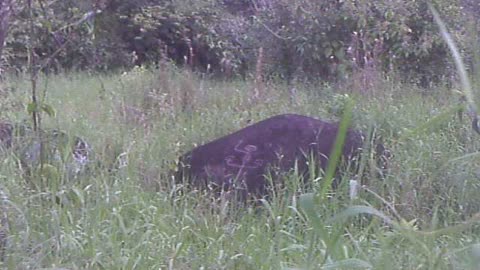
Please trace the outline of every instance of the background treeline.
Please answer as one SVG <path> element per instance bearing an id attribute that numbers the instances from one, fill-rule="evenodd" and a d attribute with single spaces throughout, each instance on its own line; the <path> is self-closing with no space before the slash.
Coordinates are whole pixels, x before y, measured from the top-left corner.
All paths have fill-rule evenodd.
<path id="1" fill-rule="evenodd" d="M 160 60 L 169 59 L 180 65 L 188 65 L 195 70 L 228 77 L 236 76 L 251 77 L 261 65 L 263 76 L 270 78 L 294 79 L 317 78 L 332 80 L 347 78 L 356 70 L 369 71 L 394 72 L 406 80 L 426 83 L 454 73 L 446 47 L 441 39 L 425 1 L 405 0 L 380 1 L 358 0 L 193 0 L 174 1 L 133 0 L 70 0 L 56 1 L 33 1 L 33 28 L 30 27 L 28 10 L 24 1 L 13 1 L 6 43 L 2 57 L 4 70 L 23 70 L 28 62 L 27 48 L 31 39 L 36 57 L 48 59 L 47 70 L 52 71 L 85 69 L 92 70 L 112 70 L 140 65 L 158 64 Z M 475 46 L 478 42 L 480 4 L 475 0 L 436 0 L 435 4 L 446 22 L 453 36 L 463 49 L 464 56 L 468 61 L 475 58 Z"/>

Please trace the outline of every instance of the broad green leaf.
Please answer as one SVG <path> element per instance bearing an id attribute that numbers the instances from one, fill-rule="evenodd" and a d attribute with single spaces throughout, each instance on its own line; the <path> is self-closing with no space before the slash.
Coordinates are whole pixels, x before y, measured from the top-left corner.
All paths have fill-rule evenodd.
<path id="1" fill-rule="evenodd" d="M 37 111 L 37 104 L 33 102 L 29 102 L 31 103 L 27 104 L 27 112 L 28 114 L 32 114 Z"/>
<path id="2" fill-rule="evenodd" d="M 372 207 L 368 206 L 358 205 L 354 205 L 356 206 L 351 206 L 346 209 L 338 214 L 336 215 L 328 221 L 330 223 L 341 220 L 345 220 L 346 218 L 356 216 L 360 214 L 366 214 L 376 216 L 380 218 L 385 222 L 389 224 L 393 224 L 394 222 L 393 220 L 382 212 Z"/>
<path id="3" fill-rule="evenodd" d="M 334 50 L 330 47 L 326 47 L 328 48 L 325 48 L 324 52 L 324 56 L 326 57 L 330 57 L 332 55 L 333 51 Z"/>
<path id="4" fill-rule="evenodd" d="M 320 269 L 372 269 L 373 267 L 370 263 L 363 260 L 353 258 L 351 259 L 347 259 L 331 263 L 325 265 Z"/>
<path id="5" fill-rule="evenodd" d="M 56 114 L 55 111 L 51 105 L 43 103 L 42 105 L 41 103 L 41 107 L 42 111 L 44 111 L 47 115 L 51 117 L 55 117 Z"/>

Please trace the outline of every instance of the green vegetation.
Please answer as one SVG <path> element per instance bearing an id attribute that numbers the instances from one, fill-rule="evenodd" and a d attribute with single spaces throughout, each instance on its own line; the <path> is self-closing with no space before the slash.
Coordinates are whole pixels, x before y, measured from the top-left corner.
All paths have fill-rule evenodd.
<path id="1" fill-rule="evenodd" d="M 479 269 L 480 261 L 480 153 L 480 138 L 472 129 L 471 119 L 477 114 L 476 98 L 480 72 L 478 0 L 437 0 L 431 7 L 425 1 L 243 0 L 153 1 L 149 0 L 53 1 L 0 1 L 0 144 L 9 126 L 3 123 L 4 119 L 22 127 L 23 144 L 8 149 L 0 148 L 0 268 L 14 269 Z M 328 168 L 325 176 L 312 167 L 311 188 L 299 187 L 300 178 L 295 170 L 283 177 L 286 187 L 256 205 L 240 207 L 203 191 L 186 189 L 171 178 L 179 156 L 193 147 L 279 113 L 296 113 L 346 123 L 379 136 L 393 154 L 385 179 L 380 179 L 363 160 L 360 195 L 350 199 L 349 180 L 355 177 L 346 172 L 334 193 L 329 190 L 334 167 Z M 89 145 L 88 169 L 77 172 L 70 149 L 84 139 Z M 433 16 L 433 5 L 440 14 Z M 461 87 L 454 82 L 458 74 Z M 26 156 L 34 162 L 23 162 Z"/>
<path id="2" fill-rule="evenodd" d="M 268 78 L 282 78 L 286 80 L 320 78 L 332 81 L 350 77 L 350 72 L 364 69 L 402 73 L 402 80 L 419 82 L 427 86 L 435 80 L 451 76 L 453 65 L 425 1 L 407 0 L 374 1 L 364 0 L 322 0 L 278 0 L 262 1 L 254 0 L 136 1 L 113 0 L 91 1 L 64 0 L 60 1 L 32 1 L 32 13 L 21 4 L 12 3 L 15 17 L 12 17 L 3 55 L 6 69 L 24 70 L 28 59 L 28 46 L 33 47 L 36 56 L 43 62 L 48 59 L 45 67 L 49 70 L 109 70 L 130 67 L 136 64 L 150 65 L 166 58 L 173 60 L 179 65 L 188 65 L 197 70 L 233 77 L 248 77 L 255 73 L 260 47 L 264 48 L 264 76 Z M 475 29 L 475 33 L 479 33 L 477 18 L 478 4 L 465 0 L 435 0 L 435 4 L 461 47 L 463 56 L 472 60 L 475 54 L 474 39 L 469 30 Z M 31 28 L 29 23 L 31 17 L 33 24 Z"/>
<path id="3" fill-rule="evenodd" d="M 115 148 L 129 160 L 126 167 L 109 173 L 101 168 L 70 181 L 56 175 L 34 177 L 32 181 L 46 181 L 48 189 L 33 189 L 20 174 L 13 155 L 0 162 L 1 186 L 10 226 L 6 259 L 2 266 L 9 269 L 65 268 L 70 269 L 257 269 L 345 269 L 476 269 L 480 262 L 479 230 L 476 224 L 480 210 L 477 191 L 480 184 L 478 147 L 480 143 L 469 122 L 461 123 L 453 109 L 458 100 L 446 86 L 430 92 L 387 79 L 376 83 L 383 85 L 381 93 L 358 95 L 360 89 L 325 85 L 297 85 L 296 95 L 281 83 L 265 84 L 261 99 L 251 99 L 254 85 L 244 81 L 224 82 L 201 77 L 166 65 L 160 70 L 137 68 L 125 73 L 108 75 L 73 73 L 39 77 L 39 91 L 47 89 L 46 100 L 56 111 L 56 117 L 43 117 L 43 128 L 58 128 L 80 136 L 89 142 L 100 160 L 112 159 L 111 149 Z M 169 175 L 179 155 L 194 146 L 247 125 L 248 120 L 257 121 L 278 113 L 292 112 L 336 120 L 346 101 L 354 98 L 353 125 L 366 131 L 374 124 L 394 154 L 390 167 L 390 174 L 385 181 L 366 177 L 367 187 L 354 202 L 348 199 L 348 176 L 335 194 L 319 204 L 308 195 L 300 196 L 296 190 L 279 194 L 259 208 L 231 209 L 199 192 L 183 191 L 173 184 Z M 7 90 L 1 104 L 2 116 L 19 121 L 27 117 L 22 105 L 28 103 L 28 81 L 22 76 L 10 76 L 5 83 Z M 294 172 L 286 181 L 298 182 Z"/>

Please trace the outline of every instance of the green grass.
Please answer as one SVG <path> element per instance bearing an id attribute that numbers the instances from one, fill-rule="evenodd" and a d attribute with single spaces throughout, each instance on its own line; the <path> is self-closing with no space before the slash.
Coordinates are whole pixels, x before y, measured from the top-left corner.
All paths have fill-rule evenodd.
<path id="1" fill-rule="evenodd" d="M 451 109 L 457 104 L 449 89 L 439 88 L 427 93 L 411 85 L 404 85 L 385 80 L 381 94 L 374 97 L 362 97 L 353 89 L 338 89 L 334 86 L 316 85 L 299 85 L 294 99 L 290 96 L 288 87 L 280 83 L 268 85 L 261 101 L 249 100 L 254 84 L 242 81 L 225 82 L 200 78 L 180 69 L 147 70 L 140 68 L 127 73 L 107 75 L 76 73 L 42 77 L 39 82 L 40 90 L 47 90 L 45 102 L 53 106 L 57 113 L 55 118 L 43 116 L 43 127 L 61 129 L 80 136 L 89 142 L 100 160 L 112 159 L 112 152 L 123 153 L 128 157 L 128 165 L 114 174 L 101 169 L 73 181 L 45 179 L 47 188 L 40 190 L 31 188 L 22 177 L 12 156 L 0 162 L 0 187 L 8 198 L 3 203 L 8 214 L 10 227 L 6 260 L 0 265 L 7 269 L 260 269 L 477 269 L 480 264 L 480 231 L 477 224 L 480 207 L 478 192 L 480 185 L 480 155 L 475 154 L 480 145 L 479 136 L 473 133 L 468 122 L 461 123 Z M 394 154 L 387 179 L 383 181 L 367 177 L 369 191 L 363 191 L 355 202 L 348 199 L 347 178 L 333 196 L 319 202 L 308 195 L 299 196 L 295 189 L 279 194 L 259 208 L 233 209 L 226 211 L 202 192 L 176 192 L 169 175 L 179 155 L 195 146 L 246 126 L 250 120 L 257 121 L 279 113 L 298 113 L 337 121 L 346 99 L 342 94 L 347 94 L 356 101 L 353 110 L 353 126 L 367 131 L 374 125 Z M 28 82 L 25 78 L 11 76 L 5 84 L 14 91 L 0 104 L 1 117 L 17 121 L 28 119 L 23 107 L 28 101 Z M 298 178 L 290 174 L 287 179 L 294 188 Z M 59 205 L 56 198 L 62 198 L 64 203 Z"/>

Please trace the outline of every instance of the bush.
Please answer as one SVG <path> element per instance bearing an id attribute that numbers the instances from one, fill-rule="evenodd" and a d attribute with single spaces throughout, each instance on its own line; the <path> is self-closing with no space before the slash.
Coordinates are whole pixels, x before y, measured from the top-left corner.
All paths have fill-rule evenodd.
<path id="1" fill-rule="evenodd" d="M 212 71 L 228 76 L 239 74 L 245 76 L 256 72 L 259 48 L 264 48 L 262 75 L 268 77 L 279 77 L 289 80 L 298 77 L 334 80 L 348 77 L 352 71 L 372 67 L 376 70 L 385 72 L 398 71 L 407 79 L 427 81 L 451 74 L 448 53 L 426 4 L 420 1 L 341 1 L 333 0 L 319 1 L 313 0 L 301 1 L 295 0 L 257 1 L 204 0 L 198 1 L 126 1 L 113 0 L 101 2 L 94 7 L 72 1 L 58 1 L 45 8 L 37 3 L 34 14 L 35 26 L 35 53 L 45 60 L 63 45 L 64 49 L 51 60 L 49 67 L 72 69 L 111 69 L 156 63 L 165 58 L 200 71 Z M 14 21 L 7 47 L 7 54 L 10 64 L 15 67 L 23 67 L 27 61 L 26 52 L 28 37 L 27 13 L 21 10 Z M 475 5 L 467 5 L 467 9 L 462 9 L 461 0 L 449 1 L 437 1 L 437 7 L 448 24 L 453 35 L 460 44 L 467 42 L 466 29 L 467 11 L 475 9 Z M 95 17 L 80 24 L 74 23 L 87 12 L 96 9 L 103 11 Z"/>

